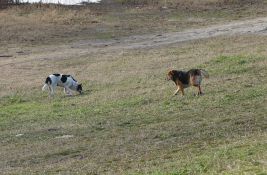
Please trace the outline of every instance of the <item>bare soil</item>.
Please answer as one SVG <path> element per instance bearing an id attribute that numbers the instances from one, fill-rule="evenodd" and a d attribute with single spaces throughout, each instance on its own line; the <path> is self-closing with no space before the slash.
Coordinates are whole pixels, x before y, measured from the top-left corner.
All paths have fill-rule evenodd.
<path id="1" fill-rule="evenodd" d="M 186 30 L 181 32 L 162 33 L 142 35 L 137 35 L 128 37 L 124 37 L 117 39 L 93 40 L 82 40 L 60 45 L 43 46 L 35 48 L 28 48 L 24 49 L 18 48 L 11 48 L 4 50 L 0 50 L 1 61 L 0 62 L 0 67 L 17 64 L 33 60 L 46 60 L 63 59 L 79 57 L 85 55 L 96 53 L 121 52 L 128 49 L 140 49 L 155 48 L 172 44 L 189 41 L 225 35 L 231 36 L 245 34 L 250 34 L 267 35 L 267 18 L 257 18 L 255 19 L 229 23 L 220 25 L 215 25 L 208 27 L 203 28 Z M 14 59 L 15 58 L 21 58 L 19 59 Z"/>

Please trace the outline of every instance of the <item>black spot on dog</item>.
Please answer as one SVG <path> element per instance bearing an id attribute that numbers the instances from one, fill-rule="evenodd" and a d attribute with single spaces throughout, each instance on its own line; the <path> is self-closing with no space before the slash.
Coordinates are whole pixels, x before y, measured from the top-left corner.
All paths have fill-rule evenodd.
<path id="1" fill-rule="evenodd" d="M 76 80 L 72 77 L 71 77 L 76 83 L 78 81 Z"/>
<path id="2" fill-rule="evenodd" d="M 178 73 L 178 77 L 181 82 L 186 85 L 189 84 L 189 74 L 187 72 L 181 71 Z"/>
<path id="3" fill-rule="evenodd" d="M 65 83 L 67 81 L 67 77 L 69 76 L 65 75 L 62 75 L 61 79 L 62 83 Z"/>
<path id="4" fill-rule="evenodd" d="M 57 76 L 59 76 L 61 75 L 56 73 L 52 75 L 59 77 Z"/>
<path id="5" fill-rule="evenodd" d="M 173 70 L 172 72 L 173 74 L 172 79 L 175 83 L 177 79 L 182 82 L 182 83 L 186 85 L 189 84 L 189 76 L 188 72 L 183 71 L 179 71 Z"/>
<path id="6" fill-rule="evenodd" d="M 49 77 L 47 77 L 45 81 L 46 84 L 51 84 L 52 82 L 51 78 Z"/>

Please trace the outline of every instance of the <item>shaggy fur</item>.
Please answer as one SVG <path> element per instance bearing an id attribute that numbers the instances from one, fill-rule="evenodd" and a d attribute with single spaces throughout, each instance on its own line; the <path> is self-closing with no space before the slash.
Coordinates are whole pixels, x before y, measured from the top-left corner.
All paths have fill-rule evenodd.
<path id="1" fill-rule="evenodd" d="M 167 80 L 173 80 L 177 87 L 177 89 L 174 94 L 175 96 L 179 91 L 183 94 L 181 95 L 184 95 L 184 89 L 191 86 L 194 86 L 198 88 L 198 95 L 202 95 L 203 93 L 201 89 L 201 82 L 204 77 L 208 78 L 209 77 L 208 73 L 204 70 L 200 69 L 192 69 L 188 71 L 183 71 L 173 70 L 169 71 L 167 75 Z"/>

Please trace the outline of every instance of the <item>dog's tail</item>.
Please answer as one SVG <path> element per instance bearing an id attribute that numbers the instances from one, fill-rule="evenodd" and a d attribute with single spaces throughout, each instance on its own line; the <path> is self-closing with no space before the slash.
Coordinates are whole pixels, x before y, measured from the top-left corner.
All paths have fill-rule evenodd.
<path id="1" fill-rule="evenodd" d="M 205 78 L 209 78 L 209 76 L 208 72 L 202 69 L 200 69 L 201 75 L 205 77 Z"/>
<path id="2" fill-rule="evenodd" d="M 46 89 L 50 89 L 49 85 L 53 82 L 52 81 L 50 77 L 47 77 L 45 81 L 45 83 L 43 87 L 42 86 L 42 91 L 45 91 Z"/>

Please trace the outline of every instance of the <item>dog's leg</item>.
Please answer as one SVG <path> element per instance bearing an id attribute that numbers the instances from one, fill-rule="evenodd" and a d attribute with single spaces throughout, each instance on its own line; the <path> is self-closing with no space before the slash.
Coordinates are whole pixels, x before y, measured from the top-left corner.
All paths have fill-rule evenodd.
<path id="1" fill-rule="evenodd" d="M 64 88 L 64 92 L 67 96 L 69 93 L 69 92 L 66 88 L 65 86 Z"/>
<path id="2" fill-rule="evenodd" d="M 55 91 L 53 86 L 49 86 L 50 88 L 50 97 L 54 96 Z"/>
<path id="3" fill-rule="evenodd" d="M 198 85 L 198 95 L 202 95 L 204 93 L 202 93 L 200 85 Z"/>
<path id="4" fill-rule="evenodd" d="M 48 93 L 51 98 L 52 92 L 52 90 L 51 85 L 48 85 Z"/>
<path id="5" fill-rule="evenodd" d="M 70 95 L 71 97 L 72 94 L 70 89 L 65 87 L 64 90 L 64 91 L 66 95 Z"/>
<path id="6" fill-rule="evenodd" d="M 184 88 L 182 87 L 181 86 L 180 90 L 182 94 L 183 97 L 184 95 Z"/>
<path id="7" fill-rule="evenodd" d="M 181 87 L 177 86 L 177 90 L 175 91 L 173 95 L 175 95 L 173 96 L 177 95 L 178 91 L 179 93 L 180 88 Z"/>
<path id="8" fill-rule="evenodd" d="M 50 92 L 50 96 L 54 96 L 56 87 L 56 85 L 52 84 L 49 86 L 51 91 Z"/>
<path id="9" fill-rule="evenodd" d="M 72 93 L 70 88 L 66 86 L 64 88 L 65 91 L 65 88 L 68 93 L 67 95 L 73 96 L 72 95 Z"/>

